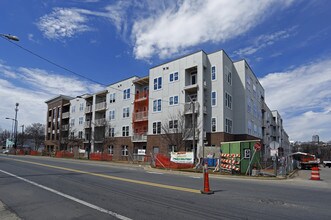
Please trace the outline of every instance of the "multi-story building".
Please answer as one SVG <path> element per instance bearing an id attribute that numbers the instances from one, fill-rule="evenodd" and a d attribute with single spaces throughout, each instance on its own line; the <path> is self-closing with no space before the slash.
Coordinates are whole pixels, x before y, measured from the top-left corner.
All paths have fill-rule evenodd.
<path id="1" fill-rule="evenodd" d="M 197 156 L 202 156 L 203 146 L 220 146 L 221 142 L 230 141 L 256 139 L 262 140 L 265 155 L 268 155 L 269 142 L 276 141 L 282 144 L 288 142 L 288 137 L 283 128 L 282 119 L 277 111 L 270 111 L 265 102 L 264 90 L 248 64 L 245 60 L 233 62 L 223 50 L 210 54 L 200 51 L 151 68 L 148 76 L 140 78 L 135 76 L 108 86 L 105 90 L 92 95 L 86 95 L 70 100 L 70 134 L 79 136 L 84 139 L 85 146 L 93 152 L 107 150 L 114 155 L 114 159 L 122 159 L 139 154 L 157 152 L 166 153 L 173 150 L 197 151 Z M 177 142 L 167 140 L 168 132 L 172 138 L 177 132 L 182 134 Z"/>

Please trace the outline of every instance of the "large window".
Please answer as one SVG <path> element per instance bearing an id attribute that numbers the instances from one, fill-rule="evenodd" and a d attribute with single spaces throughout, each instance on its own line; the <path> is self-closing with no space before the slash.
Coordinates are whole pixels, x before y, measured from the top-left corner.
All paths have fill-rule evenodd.
<path id="1" fill-rule="evenodd" d="M 232 96 L 230 94 L 226 93 L 225 94 L 225 104 L 228 108 L 232 109 Z"/>
<path id="2" fill-rule="evenodd" d="M 216 118 L 212 118 L 211 123 L 211 130 L 212 132 L 216 132 Z"/>
<path id="3" fill-rule="evenodd" d="M 124 100 L 129 99 L 130 99 L 130 88 L 126 89 L 123 91 L 123 98 Z"/>
<path id="4" fill-rule="evenodd" d="M 162 88 L 162 77 L 157 77 L 159 78 L 155 78 L 154 81 L 154 90 L 158 90 Z"/>
<path id="5" fill-rule="evenodd" d="M 178 120 L 170 120 L 169 123 L 169 129 L 174 129 L 178 128 Z"/>
<path id="6" fill-rule="evenodd" d="M 109 137 L 114 137 L 115 135 L 115 128 L 114 127 L 110 127 L 109 130 Z"/>
<path id="7" fill-rule="evenodd" d="M 115 93 L 111 93 L 113 94 L 110 94 L 109 99 L 110 97 L 110 103 L 114 103 L 116 100 L 116 98 Z"/>
<path id="8" fill-rule="evenodd" d="M 84 110 L 84 103 L 80 103 L 80 107 L 79 110 L 82 111 Z"/>
<path id="9" fill-rule="evenodd" d="M 162 108 L 161 105 L 161 99 L 157 99 L 159 100 L 154 100 L 153 103 L 153 112 L 160 112 Z"/>
<path id="10" fill-rule="evenodd" d="M 75 113 L 76 109 L 76 106 L 72 106 L 71 109 L 71 113 Z"/>
<path id="11" fill-rule="evenodd" d="M 232 85 L 232 74 L 229 68 L 225 68 L 227 69 L 227 72 L 226 79 L 229 84 Z"/>
<path id="12" fill-rule="evenodd" d="M 113 155 L 114 151 L 114 147 L 115 146 L 112 145 L 108 146 L 108 153 L 111 155 Z"/>
<path id="13" fill-rule="evenodd" d="M 78 134 L 78 138 L 81 139 L 83 138 L 83 131 L 79 131 Z"/>
<path id="14" fill-rule="evenodd" d="M 169 97 L 169 105 L 177 105 L 178 103 L 178 96 L 173 96 Z"/>
<path id="15" fill-rule="evenodd" d="M 71 119 L 70 126 L 72 126 L 70 127 L 75 126 L 75 119 Z"/>
<path id="16" fill-rule="evenodd" d="M 109 113 L 109 120 L 114 120 L 115 118 L 115 110 L 110 110 Z"/>
<path id="17" fill-rule="evenodd" d="M 176 73 L 171 73 L 169 76 L 169 80 L 170 82 L 177 81 L 178 81 L 178 72 L 174 72 Z"/>
<path id="18" fill-rule="evenodd" d="M 217 67 L 213 66 L 211 68 L 211 78 L 212 80 L 216 80 L 216 68 Z"/>
<path id="19" fill-rule="evenodd" d="M 214 90 L 211 94 L 211 104 L 212 106 L 216 106 L 216 98 L 217 96 L 215 91 Z"/>
<path id="20" fill-rule="evenodd" d="M 232 133 L 232 120 L 226 118 L 226 126 L 225 127 L 227 128 L 225 129 L 227 133 Z"/>
<path id="21" fill-rule="evenodd" d="M 128 118 L 129 116 L 129 107 L 125 107 L 127 108 L 123 108 L 123 118 Z"/>
<path id="22" fill-rule="evenodd" d="M 122 136 L 125 137 L 125 136 L 129 136 L 129 126 L 123 126 L 122 129 Z"/>
<path id="23" fill-rule="evenodd" d="M 122 156 L 128 156 L 128 146 L 126 145 L 122 145 Z"/>
<path id="24" fill-rule="evenodd" d="M 161 122 L 153 122 L 153 134 L 161 134 Z"/>
<path id="25" fill-rule="evenodd" d="M 79 125 L 82 125 L 83 123 L 83 117 L 79 117 Z"/>

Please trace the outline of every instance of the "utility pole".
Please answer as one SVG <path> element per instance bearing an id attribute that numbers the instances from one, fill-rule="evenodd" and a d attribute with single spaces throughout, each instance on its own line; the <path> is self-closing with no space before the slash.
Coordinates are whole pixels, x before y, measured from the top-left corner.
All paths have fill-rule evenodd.
<path id="1" fill-rule="evenodd" d="M 24 147 L 24 125 L 20 126 L 22 127 L 22 147 Z"/>
<path id="2" fill-rule="evenodd" d="M 17 115 L 19 103 L 16 103 L 15 110 L 15 125 L 14 132 L 15 136 L 14 147 L 16 150 L 17 146 L 17 125 L 18 127 L 17 119 Z"/>
<path id="3" fill-rule="evenodd" d="M 197 150 L 195 144 L 196 146 L 195 135 L 195 129 L 196 131 L 195 126 L 195 104 L 191 98 L 192 111 L 193 109 L 192 118 L 193 134 L 193 142 L 194 158 L 194 165 L 196 162 L 197 152 L 196 152 Z"/>

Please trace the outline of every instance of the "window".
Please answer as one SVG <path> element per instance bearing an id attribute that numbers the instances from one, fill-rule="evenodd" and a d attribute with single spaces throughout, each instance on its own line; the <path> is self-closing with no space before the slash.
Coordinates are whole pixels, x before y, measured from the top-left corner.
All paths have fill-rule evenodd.
<path id="1" fill-rule="evenodd" d="M 109 137 L 114 137 L 115 135 L 115 128 L 114 127 L 110 127 L 109 130 Z"/>
<path id="2" fill-rule="evenodd" d="M 126 89 L 123 91 L 123 98 L 124 100 L 129 99 L 130 99 L 130 88 Z"/>
<path id="3" fill-rule="evenodd" d="M 129 136 L 129 126 L 123 126 L 122 129 L 122 136 L 124 137 L 125 136 Z"/>
<path id="4" fill-rule="evenodd" d="M 111 146 L 108 146 L 108 153 L 112 155 L 113 155 L 114 150 L 114 146 L 113 145 L 109 145 Z"/>
<path id="5" fill-rule="evenodd" d="M 211 78 L 212 80 L 216 80 L 216 68 L 217 67 L 213 66 L 211 68 Z"/>
<path id="6" fill-rule="evenodd" d="M 58 107 L 57 113 L 57 117 L 60 118 L 61 112 L 61 107 Z"/>
<path id="7" fill-rule="evenodd" d="M 110 103 L 115 103 L 115 99 L 116 101 L 115 97 L 115 93 L 111 93 L 113 94 L 110 94 L 109 99 L 110 97 Z"/>
<path id="8" fill-rule="evenodd" d="M 114 120 L 115 118 L 115 110 L 110 110 L 109 115 L 109 120 Z"/>
<path id="9" fill-rule="evenodd" d="M 216 118 L 212 118 L 211 123 L 211 130 L 212 132 L 216 132 Z"/>
<path id="10" fill-rule="evenodd" d="M 248 134 L 252 134 L 252 123 L 250 119 L 248 122 L 248 127 L 247 125 L 248 130 Z"/>
<path id="11" fill-rule="evenodd" d="M 128 146 L 126 145 L 122 145 L 122 156 L 128 156 Z"/>
<path id="12" fill-rule="evenodd" d="M 71 127 L 75 125 L 75 119 L 71 119 L 70 125 Z"/>
<path id="13" fill-rule="evenodd" d="M 247 97 L 247 112 L 250 113 L 251 111 L 252 106 L 251 105 L 251 99 L 248 95 Z"/>
<path id="14" fill-rule="evenodd" d="M 227 129 L 225 129 L 227 133 L 232 133 L 232 120 L 226 118 L 226 123 L 225 128 Z"/>
<path id="15" fill-rule="evenodd" d="M 82 125 L 83 123 L 83 117 L 80 117 L 79 120 L 79 125 Z"/>
<path id="16" fill-rule="evenodd" d="M 75 113 L 76 106 L 72 106 L 71 111 L 71 113 Z"/>
<path id="17" fill-rule="evenodd" d="M 153 103 L 153 112 L 160 112 L 161 110 L 161 99 L 157 99 L 159 100 L 154 100 Z"/>
<path id="18" fill-rule="evenodd" d="M 176 73 L 171 73 L 169 76 L 169 80 L 170 82 L 177 81 L 178 81 L 178 72 L 174 72 Z"/>
<path id="19" fill-rule="evenodd" d="M 159 78 L 155 78 L 154 81 L 154 90 L 158 90 L 162 88 L 162 77 L 157 77 Z"/>
<path id="20" fill-rule="evenodd" d="M 73 139 L 74 139 L 75 133 L 76 132 L 70 132 L 70 138 Z"/>
<path id="21" fill-rule="evenodd" d="M 83 138 L 83 133 L 84 132 L 80 131 L 78 133 L 78 138 L 81 139 Z"/>
<path id="22" fill-rule="evenodd" d="M 161 122 L 153 122 L 153 134 L 161 134 Z"/>
<path id="23" fill-rule="evenodd" d="M 123 108 L 123 118 L 128 118 L 129 116 L 129 107 L 125 107 L 127 108 Z"/>
<path id="24" fill-rule="evenodd" d="M 196 79 L 197 75 L 198 74 L 195 73 L 191 74 L 191 83 L 192 85 L 196 84 Z"/>
<path id="25" fill-rule="evenodd" d="M 246 79 L 246 86 L 248 90 L 250 90 L 251 80 L 249 76 L 247 74 Z"/>
<path id="26" fill-rule="evenodd" d="M 178 103 L 178 96 L 173 96 L 169 97 L 169 105 L 177 105 Z"/>
<path id="27" fill-rule="evenodd" d="M 169 123 L 169 129 L 174 129 L 178 128 L 178 120 L 170 120 Z"/>
<path id="28" fill-rule="evenodd" d="M 80 105 L 79 110 L 82 111 L 84 110 L 84 103 L 80 103 Z"/>
<path id="29" fill-rule="evenodd" d="M 216 93 L 214 90 L 211 94 L 211 102 L 212 106 L 216 106 Z"/>
<path id="30" fill-rule="evenodd" d="M 257 95 L 256 86 L 257 85 L 253 84 L 253 93 L 256 98 Z"/>
<path id="31" fill-rule="evenodd" d="M 228 108 L 232 109 L 232 96 L 230 94 L 226 93 L 225 94 L 226 98 L 225 96 L 225 103 Z"/>
<path id="32" fill-rule="evenodd" d="M 230 70 L 228 70 L 227 78 L 227 82 L 231 85 L 232 85 L 232 72 L 231 74 Z"/>

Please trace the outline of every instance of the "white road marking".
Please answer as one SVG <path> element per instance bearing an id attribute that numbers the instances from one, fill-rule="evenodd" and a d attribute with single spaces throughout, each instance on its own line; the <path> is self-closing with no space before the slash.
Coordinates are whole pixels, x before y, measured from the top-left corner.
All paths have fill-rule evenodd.
<path id="1" fill-rule="evenodd" d="M 202 177 L 195 176 L 191 176 L 191 178 L 201 179 Z"/>
<path id="2" fill-rule="evenodd" d="M 154 174 L 163 175 L 164 173 L 155 172 L 149 171 L 147 171 L 147 173 Z"/>
<path id="3" fill-rule="evenodd" d="M 51 192 L 66 198 L 81 204 L 96 210 L 110 215 L 117 218 L 117 219 L 126 220 L 133 220 L 129 218 L 121 215 L 112 211 L 107 210 L 100 207 L 87 202 L 76 198 L 53 189 L 37 183 L 10 173 L 2 170 L 0 170 L 0 172 L 4 173 L 10 176 L 14 177 L 23 181 Z"/>

